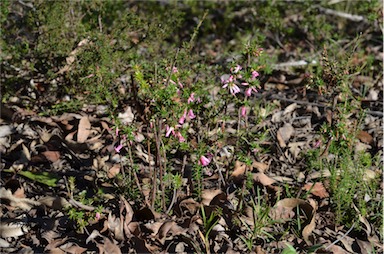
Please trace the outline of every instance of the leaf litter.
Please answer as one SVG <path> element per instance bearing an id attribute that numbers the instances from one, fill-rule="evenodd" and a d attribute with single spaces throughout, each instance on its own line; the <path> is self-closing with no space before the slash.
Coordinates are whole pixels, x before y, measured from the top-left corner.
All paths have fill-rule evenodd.
<path id="1" fill-rule="evenodd" d="M 212 214 L 218 208 L 226 213 L 212 229 L 212 246 L 218 251 L 222 251 L 221 241 L 227 242 L 224 249 L 242 251 L 241 247 L 229 244 L 236 216 L 239 199 L 235 196 L 215 187 L 203 190 L 201 203 L 183 194 L 178 197 L 172 209 L 175 215 L 170 217 L 165 214 L 156 215 L 150 208 L 140 215 L 124 197 L 118 196 L 111 192 L 110 202 L 116 204 L 109 208 L 108 214 L 103 214 L 96 223 L 88 226 L 92 233 L 88 235 L 80 234 L 75 241 L 64 236 L 68 234 L 58 227 L 61 220 L 70 220 L 62 213 L 66 208 L 76 204 L 67 196 L 53 190 L 43 194 L 44 186 L 66 190 L 64 177 L 69 173 L 86 181 L 86 177 L 95 180 L 99 177 L 86 171 L 88 167 L 100 176 L 104 175 L 112 179 L 122 174 L 121 166 L 125 164 L 113 149 L 104 150 L 115 140 L 111 137 L 110 120 L 69 114 L 50 118 L 33 116 L 33 122 L 45 126 L 45 130 L 37 128 L 32 124 L 28 127 L 30 131 L 26 133 L 25 128 L 18 128 L 17 124 L 12 127 L 6 127 L 3 136 L 9 138 L 24 137 L 35 142 L 23 143 L 11 148 L 9 144 L 14 142 L 2 143 L 7 155 L 9 151 L 17 155 L 12 159 L 5 160 L 17 174 L 26 178 L 17 180 L 27 187 L 28 195 L 35 193 L 34 199 L 19 197 L 9 189 L 0 188 L 3 214 L 6 207 L 9 215 L 19 209 L 25 212 L 35 209 L 43 209 L 51 215 L 56 224 L 55 228 L 40 232 L 46 236 L 50 232 L 54 233 L 45 249 L 54 253 L 83 253 L 88 250 L 97 250 L 101 253 L 116 253 L 129 252 L 136 248 L 150 252 L 158 252 L 168 247 L 189 252 L 202 252 L 200 241 L 202 223 L 201 208 Z M 246 175 L 250 173 L 255 184 L 266 187 L 272 192 L 281 193 L 284 184 L 292 184 L 294 179 L 301 173 L 295 165 L 300 159 L 300 151 L 310 148 L 311 140 L 296 142 L 302 133 L 311 133 L 310 125 L 289 120 L 291 123 L 284 122 L 300 115 L 296 111 L 302 107 L 292 104 L 271 116 L 271 127 L 282 124 L 277 130 L 276 135 L 278 160 L 271 153 L 268 164 L 254 160 L 251 167 L 237 160 L 227 181 L 240 190 L 245 183 Z M 281 231 L 296 220 L 301 220 L 302 226 L 299 235 L 309 247 L 313 245 L 321 238 L 321 232 L 317 229 L 318 208 L 314 199 L 306 200 L 295 198 L 287 198 L 277 201 L 268 216 L 278 223 L 267 227 L 263 230 L 271 232 L 275 230 Z M 1 235 L 7 248 L 16 250 L 20 247 L 4 240 L 9 238 L 28 239 L 28 234 L 32 233 L 33 218 L 20 220 L 16 217 L 13 221 L 3 220 L 1 226 Z M 352 251 L 351 247 L 355 242 L 361 249 L 367 249 L 369 244 L 378 241 L 368 222 L 361 216 L 370 240 L 357 239 L 346 236 L 342 237 L 342 246 L 331 246 L 327 249 L 336 252 L 343 250 Z M 326 199 L 329 194 L 323 182 L 303 182 L 302 189 L 317 199 Z M 155 165 L 140 144 L 143 138 L 139 138 L 135 152 L 145 165 Z M 253 221 L 252 208 L 246 205 L 244 221 L 252 227 L 256 226 Z M 343 231 L 335 231 L 322 241 L 331 244 L 339 238 Z M 365 143 L 373 143 L 371 135 L 361 131 L 358 138 Z M 326 172 L 314 172 L 307 177 L 308 181 L 327 176 Z M 268 252 L 268 245 L 258 245 L 258 253 Z M 223 158 L 231 156 L 229 152 L 221 149 L 217 153 Z M 39 171 L 40 166 L 49 167 L 50 171 Z M 67 228 L 75 233 L 75 228 L 68 223 Z M 68 167 L 77 168 L 77 172 L 68 170 Z M 27 170 L 33 165 L 35 172 Z M 47 240 L 35 239 L 40 243 Z M 88 153 L 93 156 L 84 156 L 83 153 Z M 375 178 L 367 173 L 367 178 Z M 46 149 L 39 149 L 42 144 Z M 144 176 L 140 184 L 144 184 Z M 313 134 L 306 136 L 314 138 Z"/>

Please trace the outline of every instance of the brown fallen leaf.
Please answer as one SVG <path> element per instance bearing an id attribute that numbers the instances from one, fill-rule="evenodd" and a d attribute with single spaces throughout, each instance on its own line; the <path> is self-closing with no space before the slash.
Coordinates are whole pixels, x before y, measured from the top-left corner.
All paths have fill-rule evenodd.
<path id="1" fill-rule="evenodd" d="M 297 103 L 293 103 L 289 105 L 284 109 L 283 115 L 286 116 L 287 114 L 291 114 L 293 112 L 298 108 L 298 104 Z"/>
<path id="2" fill-rule="evenodd" d="M 246 164 L 242 162 L 238 161 L 235 162 L 235 167 L 233 173 L 230 175 L 233 177 L 237 177 L 244 174 L 246 169 Z"/>
<path id="3" fill-rule="evenodd" d="M 302 231 L 302 235 L 305 241 L 309 245 L 313 245 L 309 239 L 309 235 L 310 236 L 315 227 L 315 221 L 316 207 L 311 203 L 301 199 L 293 198 L 287 198 L 281 200 L 277 202 L 275 206 L 271 211 L 270 215 L 274 220 L 288 219 L 292 218 L 296 212 L 296 207 L 298 207 L 305 213 L 306 221 L 302 224 L 307 224 Z"/>
<path id="4" fill-rule="evenodd" d="M 122 253 L 119 247 L 109 239 L 106 236 L 104 239 L 104 244 L 97 244 L 97 246 L 99 249 L 99 253 L 104 254 L 120 254 Z"/>
<path id="5" fill-rule="evenodd" d="M 219 189 L 213 190 L 206 189 L 208 190 L 203 190 L 202 195 L 202 204 L 206 206 L 209 206 L 210 202 L 218 195 L 224 192 L 223 191 Z"/>
<path id="6" fill-rule="evenodd" d="M 91 128 L 91 124 L 89 120 L 88 116 L 83 116 L 80 120 L 79 122 L 77 136 L 77 141 L 80 143 L 84 143 L 88 138 L 90 134 Z"/>
<path id="7" fill-rule="evenodd" d="M 265 186 L 267 186 L 271 185 L 276 182 L 275 180 L 269 177 L 263 173 L 259 172 L 261 173 L 254 173 L 252 174 L 253 176 L 254 181 L 258 182 Z"/>
<path id="8" fill-rule="evenodd" d="M 279 143 L 280 147 L 284 148 L 285 146 L 286 148 L 287 143 L 289 140 L 294 134 L 295 130 L 293 126 L 291 124 L 287 123 L 282 127 L 278 129 L 280 130 L 277 131 L 277 139 Z"/>
<path id="9" fill-rule="evenodd" d="M 163 223 L 159 229 L 157 235 L 159 240 L 160 240 L 164 239 L 167 235 L 168 233 L 171 229 L 176 223 L 173 221 L 167 221 Z"/>
<path id="10" fill-rule="evenodd" d="M 325 188 L 323 184 L 324 183 L 318 182 L 313 183 L 308 183 L 303 186 L 305 187 L 302 187 L 303 190 L 310 191 L 310 193 L 321 198 L 329 197 L 329 194 Z"/>
<path id="11" fill-rule="evenodd" d="M 65 253 L 74 254 L 80 254 L 84 253 L 87 249 L 79 246 L 75 243 L 73 243 L 69 242 L 71 243 L 67 243 L 61 246 L 60 245 L 60 249 L 64 251 Z"/>
<path id="12" fill-rule="evenodd" d="M 357 135 L 357 138 L 362 142 L 368 144 L 372 144 L 373 142 L 373 137 L 367 132 L 362 130 L 361 129 Z"/>
<path id="13" fill-rule="evenodd" d="M 2 220 L 4 221 L 0 221 L 0 237 L 4 238 L 9 237 L 16 237 L 21 236 L 27 233 L 28 233 L 29 229 L 26 224 L 21 222 L 22 221 L 9 222 Z"/>
<path id="14" fill-rule="evenodd" d="M 114 178 L 118 173 L 119 175 L 120 169 L 120 165 L 116 164 L 114 165 L 109 169 L 107 174 L 108 178 L 111 178 L 109 179 Z"/>
<path id="15" fill-rule="evenodd" d="M 263 173 L 270 167 L 266 164 L 261 162 L 253 161 L 252 167 L 256 168 L 258 171 Z"/>
<path id="16" fill-rule="evenodd" d="M 45 151 L 41 153 L 46 157 L 47 160 L 51 162 L 55 162 L 59 160 L 60 158 L 60 152 L 58 151 Z"/>
<path id="17" fill-rule="evenodd" d="M 238 161 L 236 161 L 235 164 L 234 170 L 232 174 L 231 175 L 231 180 L 236 184 L 241 184 L 243 181 L 245 177 L 245 174 L 247 167 L 245 163 Z"/>

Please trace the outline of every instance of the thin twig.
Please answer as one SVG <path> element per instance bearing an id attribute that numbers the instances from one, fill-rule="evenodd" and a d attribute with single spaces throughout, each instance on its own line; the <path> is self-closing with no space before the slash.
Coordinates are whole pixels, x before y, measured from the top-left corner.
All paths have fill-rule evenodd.
<path id="1" fill-rule="evenodd" d="M 355 225 L 355 222 L 354 222 L 350 229 L 340 238 L 335 241 L 325 248 L 326 251 L 328 249 L 340 241 L 344 238 L 351 232 Z"/>
<path id="2" fill-rule="evenodd" d="M 170 80 L 173 70 L 173 69 L 175 66 L 177 59 L 180 49 L 181 48 L 177 48 L 177 50 L 171 66 L 167 79 L 166 84 L 166 88 L 169 84 Z"/>
<path id="3" fill-rule="evenodd" d="M 145 201 L 148 202 L 148 201 L 145 197 L 144 193 L 141 187 L 139 179 L 137 175 L 137 173 L 133 166 L 134 165 L 132 153 L 132 147 L 129 141 L 128 143 L 128 153 L 130 164 L 131 166 L 132 164 L 132 169 L 136 184 L 140 192 L 143 196 Z M 151 204 L 147 203 L 148 206 L 151 206 L 149 205 Z"/>
<path id="4" fill-rule="evenodd" d="M 331 106 L 326 104 L 314 103 L 306 101 L 295 100 L 293 99 L 289 99 L 277 96 L 278 95 L 271 95 L 270 99 L 276 100 L 283 101 L 291 103 L 296 103 L 300 105 L 304 105 L 320 107 L 325 108 L 330 108 Z M 383 112 L 377 111 L 373 111 L 367 110 L 366 113 L 374 116 L 383 117 Z"/>
<path id="5" fill-rule="evenodd" d="M 152 193 L 151 208 L 154 209 L 155 200 L 156 198 L 157 186 L 156 181 L 157 177 L 156 167 L 153 168 L 153 171 L 152 186 L 153 184 Z M 152 171 L 151 169 L 152 169 L 150 161 L 151 156 L 150 147 L 150 142 L 149 137 L 150 137 L 149 133 L 150 123 L 148 123 L 147 126 L 147 138 L 148 136 L 147 143 L 148 160 L 149 166 L 149 170 Z"/>

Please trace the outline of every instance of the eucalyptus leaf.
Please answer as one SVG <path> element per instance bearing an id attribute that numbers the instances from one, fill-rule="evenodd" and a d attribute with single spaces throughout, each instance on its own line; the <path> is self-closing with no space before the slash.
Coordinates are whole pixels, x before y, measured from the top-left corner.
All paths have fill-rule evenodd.
<path id="1" fill-rule="evenodd" d="M 58 179 L 56 175 L 46 172 L 36 172 L 24 171 L 20 171 L 19 174 L 32 180 L 46 185 L 50 187 L 56 187 Z"/>

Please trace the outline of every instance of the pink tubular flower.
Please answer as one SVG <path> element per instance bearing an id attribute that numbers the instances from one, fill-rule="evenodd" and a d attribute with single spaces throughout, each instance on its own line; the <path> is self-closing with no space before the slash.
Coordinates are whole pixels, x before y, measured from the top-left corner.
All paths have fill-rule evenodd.
<path id="1" fill-rule="evenodd" d="M 173 73 L 177 73 L 178 72 L 178 68 L 177 67 L 173 67 L 172 70 Z"/>
<path id="2" fill-rule="evenodd" d="M 260 74 L 256 71 L 252 71 L 252 80 L 256 79 L 259 75 Z"/>
<path id="3" fill-rule="evenodd" d="M 242 106 L 241 109 L 241 116 L 245 118 L 247 114 L 247 108 L 244 106 Z"/>
<path id="4" fill-rule="evenodd" d="M 201 166 L 205 166 L 209 165 L 209 164 L 211 160 L 208 158 L 204 156 L 201 156 L 199 160 L 199 164 L 203 165 Z"/>
<path id="5" fill-rule="evenodd" d="M 229 90 L 232 95 L 236 95 L 235 94 L 240 92 L 240 88 L 234 83 L 227 83 L 222 87 L 224 88 L 228 87 Z"/>
<path id="6" fill-rule="evenodd" d="M 119 129 L 120 128 L 116 127 L 116 133 L 115 131 L 116 137 L 117 137 L 119 133 Z"/>
<path id="7" fill-rule="evenodd" d="M 231 70 L 234 74 L 235 73 L 237 73 L 243 68 L 239 65 L 238 65 L 233 69 L 232 67 Z"/>
<path id="8" fill-rule="evenodd" d="M 256 94 L 258 92 L 255 87 L 248 87 L 250 88 L 246 89 L 245 94 L 248 98 L 249 97 L 252 95 L 252 91 L 254 91 Z"/>
<path id="9" fill-rule="evenodd" d="M 226 80 L 224 76 L 228 76 L 227 75 L 223 75 L 223 77 L 221 77 L 221 81 L 224 85 L 225 84 L 231 83 L 235 81 L 235 79 L 233 75 L 230 75 Z"/>
<path id="10" fill-rule="evenodd" d="M 188 102 L 189 105 L 190 103 L 195 101 L 195 96 L 194 98 L 195 93 L 191 93 L 189 97 L 187 102 Z"/>
<path id="11" fill-rule="evenodd" d="M 187 111 L 185 110 L 183 114 L 180 118 L 179 120 L 179 124 L 182 124 L 180 125 L 184 124 L 185 120 L 187 116 Z"/>
<path id="12" fill-rule="evenodd" d="M 187 141 L 185 139 L 180 132 L 176 132 L 175 135 L 179 140 L 180 143 Z"/>
<path id="13" fill-rule="evenodd" d="M 101 216 L 99 212 L 96 212 L 95 217 L 96 220 L 99 220 Z"/>
<path id="14" fill-rule="evenodd" d="M 113 149 L 118 153 L 120 153 L 120 151 L 123 147 L 122 143 L 121 145 L 120 143 L 118 146 Z"/>
<path id="15" fill-rule="evenodd" d="M 188 115 L 189 119 L 194 119 L 196 116 L 194 114 L 192 109 L 191 108 L 188 112 Z"/>
<path id="16" fill-rule="evenodd" d="M 320 147 L 321 143 L 321 140 L 317 140 L 319 141 L 316 141 L 315 145 L 314 143 L 314 148 L 316 148 Z"/>
<path id="17" fill-rule="evenodd" d="M 166 129 L 166 135 L 164 136 L 169 137 L 169 136 L 172 132 L 174 135 L 174 128 L 173 127 L 169 127 L 167 124 Z"/>

